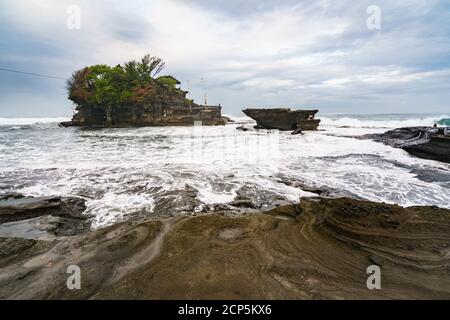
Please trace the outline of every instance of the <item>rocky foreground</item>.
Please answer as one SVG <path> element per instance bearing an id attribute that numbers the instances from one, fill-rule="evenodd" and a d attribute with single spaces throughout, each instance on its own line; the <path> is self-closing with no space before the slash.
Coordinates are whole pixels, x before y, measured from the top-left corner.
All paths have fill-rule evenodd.
<path id="1" fill-rule="evenodd" d="M 353 299 L 421 299 L 450 298 L 450 210 L 433 207 L 402 207 L 346 198 L 329 199 L 323 198 L 302 199 L 301 204 L 282 206 L 264 213 L 256 213 L 234 216 L 219 213 L 128 221 L 101 230 L 80 232 L 70 235 L 32 239 L 0 237 L 0 299 L 106 299 Z M 367 267 L 374 264 L 381 267 L 381 290 L 370 290 L 366 288 Z M 65 284 L 69 276 L 66 272 L 69 265 L 78 265 L 81 269 L 81 289 L 69 290 Z"/>
<path id="2" fill-rule="evenodd" d="M 187 98 L 187 91 L 181 90 L 179 81 L 170 75 L 155 77 L 158 73 L 164 69 L 165 63 L 158 57 L 147 55 L 138 61 L 134 60 L 112 67 L 103 64 L 99 65 L 94 65 L 75 71 L 67 82 L 68 98 L 76 105 L 74 114 L 71 121 L 60 122 L 60 127 L 130 127 L 153 126 L 191 126 L 199 122 L 203 125 L 225 125 L 228 119 L 221 116 L 221 106 L 209 106 L 196 104 L 193 100 Z"/>

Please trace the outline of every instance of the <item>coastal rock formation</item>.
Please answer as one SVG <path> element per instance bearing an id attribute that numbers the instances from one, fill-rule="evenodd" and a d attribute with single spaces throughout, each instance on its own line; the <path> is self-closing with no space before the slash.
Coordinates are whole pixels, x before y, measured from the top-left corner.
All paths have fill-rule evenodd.
<path id="1" fill-rule="evenodd" d="M 298 188 L 306 192 L 325 198 L 339 198 L 346 197 L 359 200 L 367 200 L 353 193 L 346 190 L 333 188 L 325 185 L 318 186 L 310 181 L 308 182 L 297 178 L 293 178 L 286 175 L 282 173 L 279 173 L 276 175 L 278 183 L 282 183 L 288 186 Z"/>
<path id="2" fill-rule="evenodd" d="M 235 217 L 217 214 L 126 222 L 82 235 L 51 241 L 43 241 L 9 238 L 0 238 L 0 299 L 34 298 L 53 299 L 103 299 L 107 298 L 140 299 L 386 299 L 450 299 L 450 210 L 428 207 L 403 208 L 398 206 L 346 198 L 332 199 L 306 198 L 299 204 L 280 207 L 264 214 L 258 213 Z M 367 267 L 374 264 L 381 267 L 381 290 L 369 290 L 366 285 Z M 81 290 L 67 290 L 67 266 L 76 264 L 81 268 Z"/>
<path id="3" fill-rule="evenodd" d="M 251 108 L 243 110 L 246 115 L 258 122 L 255 128 L 260 129 L 273 129 L 284 130 L 286 131 L 299 129 L 304 131 L 309 130 L 316 130 L 320 122 L 320 119 L 313 119 L 318 110 L 292 110 L 288 108 L 280 108 L 266 109 Z"/>
<path id="4" fill-rule="evenodd" d="M 77 219 L 86 219 L 86 216 L 82 214 L 86 208 L 84 200 L 80 198 L 70 197 L 63 198 L 58 196 L 42 197 L 35 197 L 27 196 L 17 193 L 7 193 L 0 196 L 0 223 L 20 220 L 37 217 L 43 215 L 49 215 Z"/>
<path id="5" fill-rule="evenodd" d="M 179 88 L 180 82 L 172 76 L 166 76 L 154 77 L 165 67 L 161 59 L 147 55 L 139 61 L 130 61 L 121 66 L 111 67 L 104 65 L 95 65 L 76 71 L 68 82 L 69 99 L 76 104 L 76 112 L 71 121 L 60 123 L 62 127 L 73 126 L 94 126 L 109 127 L 193 125 L 198 122 L 204 125 L 222 125 L 227 122 L 227 118 L 221 117 L 221 106 L 206 106 L 199 105 L 186 98 L 187 92 Z"/>
<path id="6" fill-rule="evenodd" d="M 0 196 L 0 237 L 5 236 L 16 236 L 39 239 L 42 238 L 48 239 L 56 236 L 69 235 L 74 235 L 88 231 L 90 227 L 89 216 L 83 214 L 86 207 L 83 199 L 70 197 L 65 198 L 57 197 L 27 197 L 17 193 L 9 193 Z"/>
<path id="7" fill-rule="evenodd" d="M 157 215 L 161 215 L 166 214 L 175 215 L 181 213 L 188 213 L 202 211 L 204 204 L 197 198 L 198 190 L 188 185 L 186 185 L 184 189 L 167 191 L 163 191 L 155 195 L 155 206 L 153 210 L 153 214 Z"/>
<path id="8" fill-rule="evenodd" d="M 265 210 L 272 209 L 279 206 L 283 205 L 290 204 L 288 199 L 273 192 L 265 190 L 262 190 L 256 186 L 247 184 L 237 190 L 236 191 L 236 196 L 233 201 L 228 203 L 228 205 L 238 208 L 255 209 L 260 209 Z"/>
<path id="9" fill-rule="evenodd" d="M 243 132 L 248 131 L 250 130 L 250 129 L 244 126 L 238 126 L 237 125 L 236 130 L 245 131 Z"/>
<path id="10" fill-rule="evenodd" d="M 445 136 L 442 128 L 420 127 L 405 127 L 391 130 L 381 134 L 371 134 L 362 136 L 363 139 L 371 139 L 394 147 L 401 148 L 413 155 L 421 158 L 435 160 L 443 162 L 450 163 L 450 136 Z"/>

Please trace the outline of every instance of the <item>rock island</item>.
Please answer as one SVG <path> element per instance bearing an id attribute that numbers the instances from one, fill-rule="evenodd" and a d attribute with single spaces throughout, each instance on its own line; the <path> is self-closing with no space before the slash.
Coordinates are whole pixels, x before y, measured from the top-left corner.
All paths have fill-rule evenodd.
<path id="1" fill-rule="evenodd" d="M 76 106 L 76 112 L 71 121 L 59 123 L 62 127 L 75 126 L 88 126 L 111 127 L 192 125 L 197 121 L 201 121 L 202 125 L 224 125 L 228 119 L 221 116 L 221 106 L 210 106 L 196 104 L 193 100 L 186 98 L 188 92 L 180 89 L 180 81 L 169 75 L 155 77 L 165 68 L 165 63 L 159 58 L 146 55 L 139 61 L 130 61 L 124 64 L 113 67 L 106 65 L 93 65 L 74 72 L 72 76 L 67 83 L 69 98 Z"/>

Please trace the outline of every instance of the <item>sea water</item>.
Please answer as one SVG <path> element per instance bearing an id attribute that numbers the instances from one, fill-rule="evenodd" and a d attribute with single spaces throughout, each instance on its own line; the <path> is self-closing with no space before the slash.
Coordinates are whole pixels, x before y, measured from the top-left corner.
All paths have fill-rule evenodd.
<path id="1" fill-rule="evenodd" d="M 288 132 L 279 132 L 275 130 L 241 131 L 235 128 L 243 124 L 250 128 L 255 124 L 250 118 L 236 117 L 237 123 L 220 126 L 117 128 L 97 129 L 61 128 L 56 125 L 64 118 L 24 118 L 18 119 L 0 118 L 0 193 L 13 191 L 35 196 L 47 195 L 78 196 L 86 199 L 87 213 L 94 215 L 94 227 L 102 227 L 124 219 L 134 212 L 143 212 L 152 215 L 156 193 L 183 189 L 187 185 L 198 190 L 197 198 L 204 204 L 220 204 L 232 201 L 240 187 L 249 186 L 262 192 L 270 191 L 294 202 L 305 196 L 313 195 L 285 181 L 297 181 L 319 187 L 325 186 L 349 192 L 362 198 L 407 206 L 418 205 L 433 205 L 450 208 L 450 164 L 416 158 L 401 150 L 368 140 L 357 139 L 361 134 L 380 133 L 393 128 L 408 126 L 429 126 L 440 120 L 450 119 L 450 114 L 432 114 L 427 115 L 318 115 L 322 120 L 320 130 L 293 136 Z"/>

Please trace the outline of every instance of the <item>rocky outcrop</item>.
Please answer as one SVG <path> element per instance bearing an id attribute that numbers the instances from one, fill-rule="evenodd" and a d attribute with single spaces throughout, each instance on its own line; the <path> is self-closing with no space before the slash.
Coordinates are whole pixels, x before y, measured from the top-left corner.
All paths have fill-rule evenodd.
<path id="1" fill-rule="evenodd" d="M 244 126 L 238 126 L 237 125 L 236 130 L 242 131 L 246 132 L 244 131 L 249 131 L 250 129 Z"/>
<path id="2" fill-rule="evenodd" d="M 253 209 L 267 210 L 275 208 L 284 205 L 291 203 L 288 200 L 288 199 L 273 192 L 266 190 L 264 190 L 254 185 L 247 184 L 236 190 L 236 196 L 228 205 L 236 208 Z"/>
<path id="3" fill-rule="evenodd" d="M 74 72 L 72 76 L 67 83 L 69 98 L 76 106 L 76 112 L 71 121 L 60 123 L 62 127 L 73 126 L 90 126 L 111 127 L 193 125 L 197 122 L 203 125 L 221 125 L 226 123 L 227 118 L 221 117 L 221 106 L 204 106 L 196 104 L 193 100 L 186 98 L 187 92 L 179 88 L 180 82 L 170 75 L 155 77 L 165 66 L 164 62 L 159 58 L 146 55 L 139 61 L 130 61 L 124 64 L 113 67 L 105 65 L 93 65 Z"/>
<path id="4" fill-rule="evenodd" d="M 426 159 L 437 160 L 443 162 L 450 163 L 450 137 L 440 136 L 432 136 L 427 143 L 419 144 L 404 146 L 403 149 L 415 156 Z"/>
<path id="5" fill-rule="evenodd" d="M 346 190 L 333 188 L 325 185 L 318 186 L 310 181 L 309 182 L 302 180 L 298 178 L 293 178 L 281 173 L 276 174 L 277 182 L 284 184 L 288 186 L 297 188 L 315 195 L 326 198 L 339 198 L 346 197 L 355 199 L 360 200 L 367 200 L 353 193 Z"/>
<path id="6" fill-rule="evenodd" d="M 394 147 L 401 148 L 413 155 L 421 158 L 435 160 L 443 162 L 450 163 L 450 136 L 444 136 L 442 128 L 420 127 L 405 127 L 391 130 L 381 134 L 371 134 L 362 136 L 363 139 L 371 139 Z"/>
<path id="7" fill-rule="evenodd" d="M 195 213 L 203 210 L 204 204 L 197 198 L 198 190 L 188 185 L 186 185 L 184 189 L 177 190 L 163 191 L 156 194 L 154 198 L 155 206 L 153 210 L 153 214 L 158 215 L 168 214 L 172 215 L 176 215 L 182 213 Z"/>
<path id="8" fill-rule="evenodd" d="M 314 116 L 319 110 L 292 110 L 288 108 L 280 108 L 266 109 L 251 108 L 243 110 L 246 115 L 258 122 L 255 128 L 262 129 L 273 129 L 284 130 L 286 131 L 299 129 L 304 131 L 309 130 L 316 130 L 320 122 L 319 118 L 314 120 Z"/>
<path id="9" fill-rule="evenodd" d="M 58 197 L 29 197 L 16 193 L 9 193 L 0 196 L 0 237 L 4 236 L 11 237 L 21 237 L 35 239 L 48 239 L 58 236 L 79 234 L 88 231 L 90 227 L 89 216 L 83 214 L 86 207 L 83 199 L 68 197 L 64 198 Z"/>
<path id="10" fill-rule="evenodd" d="M 190 106 L 174 102 L 172 105 L 170 100 L 157 101 L 148 102 L 144 105 L 122 105 L 114 108 L 108 111 L 101 107 L 94 108 L 87 106 L 79 106 L 76 108 L 77 112 L 71 121 L 59 123 L 61 127 L 80 126 L 121 127 L 136 126 L 191 126 L 197 123 L 201 125 L 223 125 L 227 123 L 227 120 L 221 116 L 221 106 L 202 106 L 194 104 Z"/>
<path id="11" fill-rule="evenodd" d="M 258 213 L 241 216 L 226 216 L 217 214 L 126 222 L 82 235 L 49 241 L 8 238 L 0 238 L 0 299 L 36 298 L 56 299 L 254 299 L 450 299 L 450 283 L 448 279 L 450 267 L 450 211 L 433 207 L 403 207 L 346 198 L 332 199 L 311 198 L 302 200 L 300 204 L 284 206 L 265 213 Z M 81 270 L 81 290 L 68 290 L 66 267 L 77 264 Z M 381 290 L 369 290 L 366 285 L 368 277 L 367 268 L 377 264 L 381 269 Z"/>

